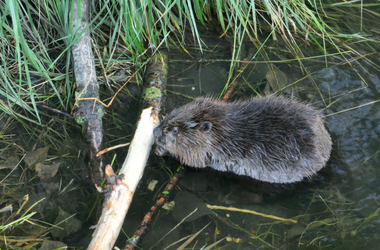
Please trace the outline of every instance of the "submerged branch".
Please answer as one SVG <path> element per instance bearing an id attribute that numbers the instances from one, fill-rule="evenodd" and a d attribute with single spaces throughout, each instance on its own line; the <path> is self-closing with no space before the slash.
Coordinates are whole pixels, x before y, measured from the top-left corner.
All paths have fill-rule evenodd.
<path id="1" fill-rule="evenodd" d="M 145 215 L 138 228 L 135 232 L 134 234 L 127 243 L 124 249 L 127 250 L 131 250 L 140 242 L 143 235 L 147 232 L 148 228 L 152 221 L 154 216 L 156 215 L 159 210 L 167 201 L 178 182 L 182 176 L 183 171 L 179 170 L 176 174 L 174 174 L 170 181 L 166 186 L 164 190 L 161 194 L 162 194 L 157 200 L 155 204 L 151 207 L 147 214 Z"/>

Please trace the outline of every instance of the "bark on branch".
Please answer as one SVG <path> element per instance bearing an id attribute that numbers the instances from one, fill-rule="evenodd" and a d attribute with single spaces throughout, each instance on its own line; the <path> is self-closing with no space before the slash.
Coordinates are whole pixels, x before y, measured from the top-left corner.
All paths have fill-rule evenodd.
<path id="1" fill-rule="evenodd" d="M 74 40 L 75 44 L 71 48 L 74 64 L 74 72 L 77 86 L 75 94 L 76 100 L 76 105 L 73 111 L 74 116 L 77 122 L 83 126 L 83 131 L 90 145 L 91 156 L 90 161 L 92 168 L 92 176 L 95 183 L 100 184 L 103 178 L 103 157 L 96 157 L 96 153 L 103 149 L 102 119 L 104 112 L 104 107 L 95 101 L 93 101 L 99 98 L 99 87 L 97 82 L 94 58 L 92 50 L 91 41 L 88 18 L 89 18 L 89 2 L 85 0 L 80 1 L 74 0 L 71 3 L 71 19 L 73 23 Z M 93 100 L 89 100 L 86 98 L 95 98 Z"/>

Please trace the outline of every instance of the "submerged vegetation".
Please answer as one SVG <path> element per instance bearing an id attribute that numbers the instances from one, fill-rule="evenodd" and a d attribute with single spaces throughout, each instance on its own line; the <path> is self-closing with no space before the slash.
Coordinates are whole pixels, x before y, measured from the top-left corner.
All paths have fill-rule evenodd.
<path id="1" fill-rule="evenodd" d="M 231 84 L 234 75 L 239 74 L 242 62 L 252 66 L 259 56 L 272 69 L 266 78 L 283 79 L 285 74 L 272 66 L 272 50 L 280 54 L 281 63 L 297 62 L 304 76 L 302 80 L 312 75 L 304 65 L 305 61 L 319 60 L 328 68 L 331 62 L 330 58 L 339 58 L 338 64 L 347 64 L 362 79 L 356 60 L 365 58 L 365 66 L 380 73 L 379 65 L 369 57 L 378 52 L 380 30 L 378 26 L 380 4 L 360 1 L 310 1 L 264 0 L 260 1 L 240 0 L 204 0 L 182 1 L 177 0 L 159 1 L 100 0 L 91 2 L 90 27 L 98 81 L 102 86 L 102 102 L 107 103 L 126 81 L 133 75 L 130 81 L 140 88 L 146 63 L 152 55 L 162 49 L 176 50 L 187 58 L 206 64 L 208 55 L 213 54 L 217 46 L 210 45 L 204 37 L 202 31 L 210 30 L 232 47 L 230 57 L 214 59 L 229 64 L 225 85 Z M 70 115 L 75 101 L 75 85 L 73 73 L 71 46 L 76 42 L 69 10 L 73 0 L 53 1 L 28 0 L 24 1 L 0 0 L 0 169 L 0 184 L 2 189 L 0 210 L 9 203 L 21 203 L 21 193 L 25 194 L 24 188 L 31 190 L 44 188 L 49 195 L 57 193 L 79 213 L 85 211 L 86 215 L 81 214 L 80 221 L 88 220 L 94 200 L 83 202 L 93 190 L 83 190 L 73 177 L 88 179 L 87 186 L 91 185 L 88 175 L 78 167 L 87 165 L 85 143 L 79 139 L 80 131 Z M 214 217 L 221 221 L 214 233 L 214 244 L 218 244 L 219 226 L 223 224 L 231 227 L 232 234 L 238 232 L 245 235 L 245 241 L 256 238 L 263 247 L 276 248 L 287 239 L 291 239 L 293 247 L 329 247 L 338 236 L 343 243 L 346 236 L 356 236 L 368 224 L 378 216 L 379 209 L 372 210 L 359 217 L 357 207 L 337 189 L 316 190 L 302 198 L 308 201 L 293 210 L 300 214 L 288 213 L 300 223 L 293 227 L 286 225 L 277 228 L 277 222 L 259 221 L 254 225 L 248 221 L 245 228 L 231 218 Z M 44 210 L 59 205 L 43 200 L 36 191 L 21 215 L 12 212 L 12 216 L 3 216 L 0 233 L 6 237 L 13 234 L 33 236 L 38 243 L 60 223 L 75 220 L 64 212 L 60 204 L 54 218 L 35 217 Z M 110 108 L 105 116 L 105 133 L 109 143 L 116 144 L 130 139 L 130 135 L 120 134 L 114 131 L 124 131 L 135 126 L 125 122 L 125 113 L 120 113 Z M 127 106 L 124 96 L 132 96 L 134 102 L 138 104 L 140 91 L 124 88 L 113 105 Z M 68 162 L 67 171 L 73 176 L 64 176 L 57 182 L 50 181 L 56 173 L 51 173 L 53 166 L 58 172 L 59 161 Z M 350 93 L 352 88 L 342 93 L 330 93 L 324 106 L 334 103 L 329 98 Z M 0 246 L 8 244 L 11 249 L 18 243 L 8 238 Z M 378 156 L 378 151 L 361 164 L 366 165 Z M 74 231 L 52 235 L 60 240 Z M 79 227 L 77 222 L 61 226 L 69 228 Z M 36 225 L 44 230 L 38 233 L 30 229 Z M 258 92 L 254 86 L 247 84 L 247 89 Z M 247 47 L 255 48 L 254 52 L 247 52 Z M 30 169 L 35 170 L 39 174 L 29 173 Z M 35 184 L 32 180 L 39 179 L 41 183 Z M 184 96 L 189 93 L 184 92 L 176 95 Z M 39 150 L 43 150 L 43 157 L 38 154 Z M 193 238 L 185 245 L 191 246 Z M 69 192 L 76 192 L 76 198 Z M 338 147 L 343 139 L 339 138 Z M 343 105 L 341 110 L 349 108 Z M 198 52 L 205 57 L 198 57 Z M 281 53 L 288 55 L 281 58 Z M 278 86 L 277 91 L 285 86 Z M 129 119 L 135 121 L 137 116 Z M 22 229 L 14 230 L 21 225 Z"/>

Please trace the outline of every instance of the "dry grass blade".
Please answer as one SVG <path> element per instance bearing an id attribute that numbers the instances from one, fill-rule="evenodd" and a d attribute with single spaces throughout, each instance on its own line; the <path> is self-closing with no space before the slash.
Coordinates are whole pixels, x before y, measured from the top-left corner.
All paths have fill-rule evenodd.
<path id="1" fill-rule="evenodd" d="M 217 241 L 203 249 L 204 250 L 210 250 L 221 242 L 226 239 L 225 237 Z"/>
<path id="2" fill-rule="evenodd" d="M 196 233 L 192 236 L 185 242 L 180 246 L 176 249 L 178 250 L 181 250 L 188 246 L 206 227 L 207 229 L 207 226 L 211 223 L 209 223 Z"/>
<path id="3" fill-rule="evenodd" d="M 297 223 L 297 220 L 292 219 L 288 219 L 279 217 L 273 215 L 269 215 L 257 212 L 252 210 L 244 209 L 240 209 L 232 207 L 215 206 L 206 204 L 207 207 L 212 210 L 221 210 L 239 212 L 244 213 L 248 213 L 272 219 L 281 221 L 285 223 Z"/>
<path id="4" fill-rule="evenodd" d="M 188 218 L 198 210 L 196 209 L 193 211 L 184 218 L 174 227 L 159 240 L 156 244 L 152 246 L 152 248 L 160 242 L 168 235 L 176 229 Z"/>

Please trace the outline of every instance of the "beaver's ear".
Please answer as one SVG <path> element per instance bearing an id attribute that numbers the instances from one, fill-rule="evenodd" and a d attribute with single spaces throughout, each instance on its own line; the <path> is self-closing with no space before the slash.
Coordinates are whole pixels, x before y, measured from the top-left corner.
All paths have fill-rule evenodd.
<path id="1" fill-rule="evenodd" d="M 207 132 L 211 131 L 212 125 L 212 123 L 208 121 L 204 121 L 200 123 L 200 131 L 203 132 Z"/>

